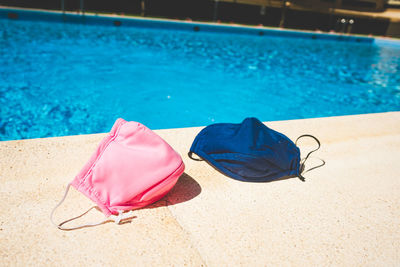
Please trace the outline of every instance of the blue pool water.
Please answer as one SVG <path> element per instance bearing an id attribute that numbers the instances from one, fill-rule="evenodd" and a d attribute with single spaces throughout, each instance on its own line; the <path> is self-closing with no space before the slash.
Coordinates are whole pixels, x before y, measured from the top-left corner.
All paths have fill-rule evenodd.
<path id="1" fill-rule="evenodd" d="M 239 122 L 247 116 L 254 116 L 264 121 L 392 111 L 400 110 L 400 46 L 381 42 L 363 43 L 316 39 L 260 36 L 241 34 L 130 27 L 121 27 L 0 19 L 0 140 L 6 140 L 107 132 L 116 118 L 138 121 L 153 129 L 208 125 L 217 122 Z"/>

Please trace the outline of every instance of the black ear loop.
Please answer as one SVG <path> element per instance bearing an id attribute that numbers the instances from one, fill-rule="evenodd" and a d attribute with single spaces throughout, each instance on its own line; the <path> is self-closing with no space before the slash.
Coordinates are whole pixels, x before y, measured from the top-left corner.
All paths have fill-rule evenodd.
<path id="1" fill-rule="evenodd" d="M 194 153 L 191 151 L 188 152 L 188 157 L 192 159 L 192 160 L 199 161 L 203 161 L 203 159 L 199 158 L 194 158 L 193 155 Z"/>
<path id="2" fill-rule="evenodd" d="M 307 170 L 305 170 L 305 163 L 311 154 L 319 149 L 321 145 L 319 140 L 314 136 L 307 134 L 305 134 L 300 136 L 296 139 L 295 144 L 297 147 L 297 141 L 303 137 L 309 137 L 313 139 L 317 142 L 318 146 L 317 148 L 309 152 L 305 158 L 301 159 L 300 164 L 300 172 L 299 177 L 303 182 L 305 181 L 305 177 L 301 175 L 303 174 L 314 169 L 321 167 L 325 165 L 325 161 L 323 159 L 319 159 L 322 161 L 322 164 L 318 165 Z"/>

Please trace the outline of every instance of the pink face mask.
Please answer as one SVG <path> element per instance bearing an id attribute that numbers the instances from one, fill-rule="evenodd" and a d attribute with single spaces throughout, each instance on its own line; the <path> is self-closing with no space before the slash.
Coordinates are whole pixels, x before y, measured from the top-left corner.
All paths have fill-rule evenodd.
<path id="1" fill-rule="evenodd" d="M 137 122 L 127 122 L 122 119 L 118 119 L 107 136 L 102 140 L 94 154 L 74 179 L 67 187 L 64 197 L 51 213 L 51 220 L 59 229 L 70 230 L 88 226 L 98 225 L 110 220 L 117 222 L 132 217 L 132 213 L 128 211 L 146 206 L 160 199 L 171 190 L 184 170 L 184 164 L 179 154 L 159 136 L 143 125 Z M 98 205 L 107 218 L 100 222 L 66 229 L 62 225 L 76 218 L 71 219 L 59 224 L 55 224 L 52 218 L 55 211 L 65 199 L 71 185 Z"/>

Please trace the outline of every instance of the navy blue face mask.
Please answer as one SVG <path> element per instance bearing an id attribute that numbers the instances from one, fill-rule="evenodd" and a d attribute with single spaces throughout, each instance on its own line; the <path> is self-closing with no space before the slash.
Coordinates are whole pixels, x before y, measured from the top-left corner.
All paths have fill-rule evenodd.
<path id="1" fill-rule="evenodd" d="M 269 128 L 255 118 L 246 118 L 241 124 L 222 123 L 210 125 L 203 129 L 196 137 L 188 153 L 189 157 L 195 160 L 205 160 L 222 173 L 230 177 L 241 181 L 258 182 L 266 182 L 286 177 L 298 177 L 304 182 L 302 174 L 304 170 L 304 163 L 311 153 L 319 149 L 320 143 L 316 138 L 310 135 L 301 135 L 294 144 L 289 138 L 282 134 Z M 302 160 L 300 158 L 300 151 L 296 144 L 300 137 L 311 137 L 317 141 L 318 147 L 312 151 Z M 197 154 L 201 159 L 197 159 L 193 157 L 193 153 Z"/>

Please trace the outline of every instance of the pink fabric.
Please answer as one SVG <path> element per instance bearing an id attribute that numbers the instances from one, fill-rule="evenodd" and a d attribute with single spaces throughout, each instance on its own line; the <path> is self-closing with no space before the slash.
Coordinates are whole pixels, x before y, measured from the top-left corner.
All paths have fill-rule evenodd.
<path id="1" fill-rule="evenodd" d="M 72 186 L 96 203 L 106 216 L 117 214 L 119 210 L 128 210 L 140 208 L 150 204 L 160 199 L 173 187 L 184 170 L 184 164 L 179 154 L 159 136 L 143 125 L 137 122 L 127 122 L 122 119 L 118 119 L 108 135 L 102 140 L 94 154 L 71 183 Z"/>

